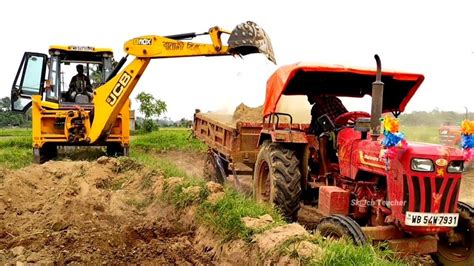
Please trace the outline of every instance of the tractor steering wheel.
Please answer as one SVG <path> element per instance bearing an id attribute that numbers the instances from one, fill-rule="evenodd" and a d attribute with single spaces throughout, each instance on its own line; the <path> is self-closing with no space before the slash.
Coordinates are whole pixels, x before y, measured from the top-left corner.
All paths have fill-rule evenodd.
<path id="1" fill-rule="evenodd" d="M 352 111 L 354 112 L 349 112 L 339 115 L 335 120 L 335 124 L 340 126 L 349 125 L 354 125 L 357 119 L 363 117 L 370 117 L 370 114 L 366 112 L 360 111 Z"/>

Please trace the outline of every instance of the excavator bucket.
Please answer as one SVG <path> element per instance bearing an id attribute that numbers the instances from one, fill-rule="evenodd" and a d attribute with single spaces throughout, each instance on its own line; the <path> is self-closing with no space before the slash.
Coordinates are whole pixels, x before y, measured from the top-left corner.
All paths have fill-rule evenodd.
<path id="1" fill-rule="evenodd" d="M 229 51 L 233 54 L 244 55 L 255 53 L 261 53 L 265 55 L 270 61 L 276 64 L 276 62 L 271 42 L 266 32 L 255 23 L 251 21 L 247 21 L 236 26 L 236 28 L 232 31 L 228 40 Z"/>

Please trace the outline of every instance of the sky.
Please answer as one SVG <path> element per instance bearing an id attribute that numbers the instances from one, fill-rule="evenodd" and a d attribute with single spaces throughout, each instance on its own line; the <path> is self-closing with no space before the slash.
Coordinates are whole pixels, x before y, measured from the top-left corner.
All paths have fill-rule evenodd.
<path id="1" fill-rule="evenodd" d="M 130 97 L 134 98 L 140 92 L 145 91 L 166 102 L 168 106 L 166 116 L 172 119 L 191 118 L 196 108 L 206 111 L 232 111 L 241 102 L 253 107 L 264 103 L 266 80 L 279 66 L 305 61 L 374 68 L 375 64 L 373 57 L 376 53 L 380 55 L 383 68 L 400 71 L 424 74 L 425 80 L 406 108 L 406 112 L 439 110 L 461 112 L 474 110 L 474 20 L 472 1 L 321 1 L 317 0 L 267 1 L 164 1 L 97 1 L 87 0 L 74 2 L 51 0 L 35 1 L 17 0 L 1 2 L 0 14 L 2 63 L 0 67 L 0 97 L 8 96 L 22 56 L 25 51 L 46 53 L 50 45 L 81 45 L 112 48 L 117 60 L 124 56 L 123 45 L 127 40 L 144 35 L 166 35 L 190 32 L 204 32 L 215 25 L 231 31 L 237 24 L 250 20 L 260 25 L 270 35 L 278 65 L 275 65 L 259 54 L 247 56 L 242 59 L 230 57 L 206 57 L 152 60 Z M 370 101 L 353 100 L 345 103 L 350 111 L 370 109 Z M 138 107 L 135 101 L 131 104 L 134 110 Z M 202 39 L 198 42 L 209 42 L 206 38 Z"/>

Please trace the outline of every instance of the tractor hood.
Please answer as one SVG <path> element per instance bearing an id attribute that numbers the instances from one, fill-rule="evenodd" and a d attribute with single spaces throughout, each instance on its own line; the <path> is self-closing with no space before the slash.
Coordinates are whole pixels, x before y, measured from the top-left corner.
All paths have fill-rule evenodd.
<path id="1" fill-rule="evenodd" d="M 448 158 L 448 157 L 452 160 L 463 160 L 463 154 L 462 150 L 457 148 L 438 144 L 433 144 L 414 142 L 409 142 L 408 148 L 406 152 L 409 156 L 424 158 L 429 158 L 435 160 L 439 158 Z"/>
<path id="2" fill-rule="evenodd" d="M 376 74 L 376 69 L 353 68 L 337 65 L 326 65 L 300 62 L 295 64 L 283 66 L 276 70 L 267 81 L 266 97 L 264 105 L 264 115 L 274 112 L 280 99 L 281 95 L 330 95 L 348 97 L 361 97 L 372 94 L 372 84 L 375 80 Z M 382 71 L 382 81 L 385 87 L 383 98 L 382 112 L 403 112 L 407 104 L 423 81 L 425 76 L 418 74 L 406 73 L 391 71 Z"/>

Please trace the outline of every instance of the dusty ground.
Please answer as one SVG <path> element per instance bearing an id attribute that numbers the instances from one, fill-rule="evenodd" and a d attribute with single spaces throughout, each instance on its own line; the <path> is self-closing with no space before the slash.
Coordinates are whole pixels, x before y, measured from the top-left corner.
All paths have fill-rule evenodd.
<path id="1" fill-rule="evenodd" d="M 0 263 L 33 262 L 49 264 L 56 263 L 62 264 L 73 263 L 85 264 L 93 262 L 111 264 L 135 263 L 146 264 L 210 264 L 210 259 L 203 252 L 194 250 L 192 243 L 195 231 L 193 221 L 185 220 L 171 207 L 163 206 L 156 200 L 157 190 L 161 189 L 162 179 L 158 172 L 152 172 L 130 162 L 105 159 L 98 162 L 51 161 L 41 165 L 33 165 L 17 171 L 0 170 Z"/>

